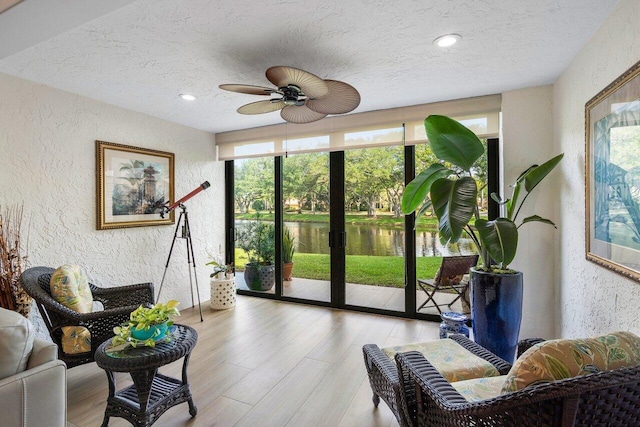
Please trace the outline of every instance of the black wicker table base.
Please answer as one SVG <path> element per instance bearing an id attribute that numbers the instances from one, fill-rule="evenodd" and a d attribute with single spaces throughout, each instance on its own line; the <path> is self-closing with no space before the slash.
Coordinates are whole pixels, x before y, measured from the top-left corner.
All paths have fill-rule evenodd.
<path id="1" fill-rule="evenodd" d="M 110 417 L 120 417 L 126 419 L 135 426 L 150 426 L 166 411 L 172 407 L 181 403 L 188 402 L 189 408 L 189 412 L 192 417 L 197 414 L 197 409 L 193 402 L 188 383 L 184 385 L 176 379 L 159 374 L 154 379 L 153 383 L 149 392 L 149 401 L 145 410 L 142 410 L 139 401 L 139 397 L 135 385 L 130 386 L 120 391 L 116 392 L 114 396 L 109 396 L 102 426 L 104 427 L 108 426 L 108 421 Z"/>
<path id="2" fill-rule="evenodd" d="M 197 409 L 193 401 L 187 377 L 187 369 L 191 351 L 195 345 L 197 338 L 197 332 L 188 326 L 177 325 L 171 342 L 157 344 L 155 348 L 145 348 L 129 349 L 122 352 L 116 357 L 107 354 L 105 350 L 110 344 L 109 340 L 102 344 L 96 353 L 96 362 L 101 368 L 105 369 L 109 383 L 109 394 L 102 426 L 107 427 L 111 417 L 117 417 L 124 418 L 137 427 L 147 427 L 155 423 L 162 414 L 175 405 L 187 402 L 189 407 L 189 412 L 192 417 L 196 416 Z M 181 358 L 184 357 L 181 380 L 158 373 L 158 368 Z M 114 372 L 129 372 L 134 384 L 116 392 L 116 381 Z"/>

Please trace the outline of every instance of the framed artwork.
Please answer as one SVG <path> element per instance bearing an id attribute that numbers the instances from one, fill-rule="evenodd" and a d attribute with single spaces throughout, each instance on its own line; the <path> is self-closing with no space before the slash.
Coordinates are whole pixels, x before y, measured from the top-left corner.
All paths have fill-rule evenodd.
<path id="1" fill-rule="evenodd" d="M 159 206 L 174 199 L 174 154 L 170 153 L 101 141 L 96 141 L 97 197 L 97 230 L 157 225 L 168 225 L 174 223 L 174 211 L 162 218 L 160 214 Z"/>
<path id="2" fill-rule="evenodd" d="M 636 281 L 640 281 L 640 62 L 638 62 L 587 103 L 585 108 L 586 118 L 586 255 L 587 259 Z"/>

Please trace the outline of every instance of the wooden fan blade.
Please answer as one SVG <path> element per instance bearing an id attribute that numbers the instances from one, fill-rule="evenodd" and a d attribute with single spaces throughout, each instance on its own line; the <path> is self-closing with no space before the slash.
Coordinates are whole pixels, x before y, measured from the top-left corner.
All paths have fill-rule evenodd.
<path id="1" fill-rule="evenodd" d="M 290 105 L 282 109 L 281 113 L 281 117 L 286 121 L 292 123 L 301 124 L 313 122 L 321 119 L 327 116 L 326 114 L 318 113 L 310 109 L 304 105 L 302 106 L 296 106 Z"/>
<path id="2" fill-rule="evenodd" d="M 299 87 L 307 97 L 314 98 L 319 98 L 324 96 L 330 91 L 324 80 L 306 71 L 290 67 L 282 66 L 276 66 L 267 69 L 266 74 L 267 79 L 279 88 L 289 85 L 294 85 Z"/>
<path id="3" fill-rule="evenodd" d="M 273 102 L 270 100 L 264 100 L 247 104 L 240 107 L 237 109 L 237 113 L 251 115 L 268 113 L 282 109 L 285 105 L 284 101 L 279 101 Z"/>
<path id="4" fill-rule="evenodd" d="M 340 81 L 330 80 L 324 80 L 329 88 L 329 93 L 324 97 L 317 99 L 311 99 L 307 100 L 306 104 L 308 108 L 316 112 L 324 114 L 342 114 L 347 113 L 353 110 L 359 105 L 361 98 L 359 93 L 355 88 L 348 84 Z"/>
<path id="5" fill-rule="evenodd" d="M 269 95 L 272 93 L 276 93 L 277 91 L 276 89 L 272 88 L 258 86 L 237 84 L 223 84 L 218 87 L 224 90 L 241 93 L 247 94 L 258 95 Z"/>

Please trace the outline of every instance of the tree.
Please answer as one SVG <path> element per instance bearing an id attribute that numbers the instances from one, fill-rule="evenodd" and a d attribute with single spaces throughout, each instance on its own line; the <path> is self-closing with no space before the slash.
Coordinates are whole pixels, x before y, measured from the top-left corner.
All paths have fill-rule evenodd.
<path id="1" fill-rule="evenodd" d="M 258 200 L 262 201 L 262 206 L 266 209 L 272 209 L 273 205 L 273 158 L 270 157 L 266 158 L 260 158 L 240 160 L 236 162 L 235 179 L 234 197 L 240 211 L 246 213 L 253 204 Z"/>
<path id="2" fill-rule="evenodd" d="M 377 148 L 352 150 L 345 152 L 345 195 L 356 203 L 364 203 L 367 208 L 367 217 L 376 217 L 376 204 L 392 185 L 394 171 L 397 176 L 398 167 L 402 165 L 394 155 L 394 151 L 400 151 L 400 147 L 383 147 Z"/>

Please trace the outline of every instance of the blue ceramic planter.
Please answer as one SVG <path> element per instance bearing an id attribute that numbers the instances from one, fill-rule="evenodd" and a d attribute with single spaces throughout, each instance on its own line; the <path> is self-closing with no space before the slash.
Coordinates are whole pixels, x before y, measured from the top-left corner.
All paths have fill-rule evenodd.
<path id="1" fill-rule="evenodd" d="M 157 325 L 152 325 L 148 330 L 142 329 L 138 330 L 137 328 L 132 328 L 131 333 L 132 337 L 138 340 L 144 341 L 152 337 L 159 338 L 164 337 L 168 329 L 167 322 Z M 155 334 L 158 329 L 159 333 Z"/>
<path id="2" fill-rule="evenodd" d="M 472 269 L 471 274 L 472 325 L 475 342 L 512 364 L 515 358 L 522 316 L 523 281 L 521 272 L 514 274 L 497 275 Z"/>

